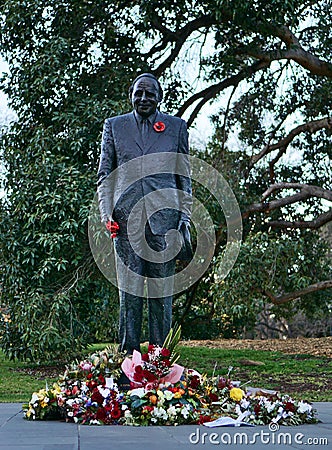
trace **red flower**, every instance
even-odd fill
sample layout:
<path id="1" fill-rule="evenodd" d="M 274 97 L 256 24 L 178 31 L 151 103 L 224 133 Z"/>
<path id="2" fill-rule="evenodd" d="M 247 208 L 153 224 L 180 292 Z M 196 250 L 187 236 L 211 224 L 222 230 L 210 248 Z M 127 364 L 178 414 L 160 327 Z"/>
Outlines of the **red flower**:
<path id="1" fill-rule="evenodd" d="M 104 400 L 103 396 L 102 396 L 98 390 L 99 389 L 95 389 L 91 397 L 91 400 L 94 402 L 98 402 L 96 403 L 102 404 Z"/>
<path id="2" fill-rule="evenodd" d="M 153 408 L 155 407 L 147 405 L 145 406 L 144 406 L 142 411 L 143 413 L 146 412 L 151 412 L 155 409 Z"/>
<path id="3" fill-rule="evenodd" d="M 139 382 L 141 382 L 143 379 L 143 374 L 142 372 L 140 373 L 135 372 L 133 376 L 134 380 L 134 381 Z"/>
<path id="4" fill-rule="evenodd" d="M 285 406 L 285 410 L 291 412 L 295 412 L 296 409 L 294 403 L 290 402 L 286 402 Z"/>
<path id="5" fill-rule="evenodd" d="M 94 374 L 90 373 L 87 375 L 87 379 L 89 380 L 92 379 L 93 375 Z"/>
<path id="6" fill-rule="evenodd" d="M 202 415 L 201 414 L 197 423 L 200 424 L 206 423 L 207 422 L 211 422 L 211 420 L 212 420 L 210 416 Z"/>
<path id="7" fill-rule="evenodd" d="M 72 390 L 72 395 L 75 395 L 79 392 L 79 388 L 75 385 Z"/>
<path id="8" fill-rule="evenodd" d="M 169 349 L 165 348 L 164 347 L 161 351 L 161 355 L 164 357 L 168 358 L 169 357 L 171 353 Z"/>
<path id="9" fill-rule="evenodd" d="M 105 384 L 105 379 L 103 375 L 101 373 L 98 377 L 99 382 L 103 385 Z"/>
<path id="10" fill-rule="evenodd" d="M 92 392 L 96 387 L 97 385 L 97 382 L 93 380 L 92 380 L 88 382 L 87 381 L 87 385 Z"/>
<path id="11" fill-rule="evenodd" d="M 154 123 L 153 127 L 155 131 L 159 133 L 159 132 L 163 132 L 165 129 L 166 128 L 164 123 L 160 121 L 159 121 L 155 123 Z"/>
<path id="12" fill-rule="evenodd" d="M 218 400 L 218 395 L 214 394 L 216 393 L 211 393 L 210 392 L 209 397 L 212 403 L 213 402 L 217 402 Z"/>
<path id="13" fill-rule="evenodd" d="M 118 408 L 114 408 L 112 412 L 111 411 L 111 415 L 113 419 L 117 419 L 120 418 L 121 414 L 121 412 Z"/>
<path id="14" fill-rule="evenodd" d="M 139 374 L 141 374 L 143 370 L 141 365 L 137 365 L 135 368 L 135 372 Z"/>
<path id="15" fill-rule="evenodd" d="M 144 376 L 147 380 L 149 382 L 155 381 L 158 377 L 149 371 L 147 370 L 143 370 L 143 374 Z"/>
<path id="16" fill-rule="evenodd" d="M 258 416 L 261 409 L 261 406 L 258 404 L 257 403 L 254 407 L 254 412 L 256 416 Z"/>
<path id="17" fill-rule="evenodd" d="M 148 362 L 149 360 L 149 356 L 146 352 L 145 354 L 142 354 L 142 359 L 144 362 Z"/>
<path id="18" fill-rule="evenodd" d="M 148 353 L 153 352 L 154 348 L 155 348 L 154 345 L 150 344 L 148 347 L 148 352 L 150 352 Z"/>
<path id="19" fill-rule="evenodd" d="M 192 379 L 190 381 L 190 387 L 193 389 L 197 389 L 200 384 L 200 380 L 198 375 L 194 375 Z M 219 384 L 218 387 L 219 389 Z"/>
<path id="20" fill-rule="evenodd" d="M 106 419 L 106 410 L 105 412 L 104 408 L 98 408 L 97 412 L 96 413 L 96 417 L 99 421 L 100 420 L 104 422 Z"/>

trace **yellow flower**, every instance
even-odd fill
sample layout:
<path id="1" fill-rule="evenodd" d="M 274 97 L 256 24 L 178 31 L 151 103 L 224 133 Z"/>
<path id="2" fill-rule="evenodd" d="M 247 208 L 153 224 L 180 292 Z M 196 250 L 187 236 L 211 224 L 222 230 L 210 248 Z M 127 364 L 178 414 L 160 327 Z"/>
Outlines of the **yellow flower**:
<path id="1" fill-rule="evenodd" d="M 179 392 L 175 392 L 174 394 L 174 398 L 177 399 L 181 398 L 182 395 L 181 392 L 177 391 Z"/>
<path id="2" fill-rule="evenodd" d="M 31 406 L 28 411 L 26 413 L 26 417 L 29 418 L 31 417 L 31 414 L 35 414 L 35 411 Z"/>
<path id="3" fill-rule="evenodd" d="M 230 398 L 235 401 L 241 401 L 244 395 L 244 393 L 242 389 L 238 388 L 232 388 L 230 391 Z"/>
<path id="4" fill-rule="evenodd" d="M 61 393 L 61 389 L 59 385 L 55 383 L 54 382 L 53 387 L 52 393 L 56 395 L 56 394 L 60 394 Z"/>
<path id="5" fill-rule="evenodd" d="M 41 401 L 40 405 L 43 409 L 44 408 L 48 406 L 49 399 L 46 397 L 43 401 Z"/>

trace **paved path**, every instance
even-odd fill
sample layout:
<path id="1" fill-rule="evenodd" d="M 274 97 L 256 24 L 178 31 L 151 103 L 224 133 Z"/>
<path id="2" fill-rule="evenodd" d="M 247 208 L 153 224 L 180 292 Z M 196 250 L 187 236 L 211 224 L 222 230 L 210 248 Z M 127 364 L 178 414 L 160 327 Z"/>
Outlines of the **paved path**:
<path id="1" fill-rule="evenodd" d="M 277 431 L 273 432 L 266 426 L 209 429 L 203 426 L 190 425 L 174 427 L 159 426 L 143 427 L 109 426 L 79 426 L 75 424 L 55 421 L 24 421 L 20 403 L 0 404 L 0 450 L 165 450 L 214 449 L 218 448 L 239 449 L 246 446 L 260 450 L 269 448 L 292 449 L 306 449 L 310 447 L 317 449 L 332 450 L 332 403 L 320 403 L 313 404 L 318 411 L 318 417 L 322 422 L 318 424 L 293 427 L 282 427 Z"/>

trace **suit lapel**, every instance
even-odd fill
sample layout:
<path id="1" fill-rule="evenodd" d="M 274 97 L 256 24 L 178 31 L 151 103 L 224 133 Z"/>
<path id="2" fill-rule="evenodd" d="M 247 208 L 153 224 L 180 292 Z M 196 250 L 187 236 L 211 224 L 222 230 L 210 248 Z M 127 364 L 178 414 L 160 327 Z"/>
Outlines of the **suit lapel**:
<path id="1" fill-rule="evenodd" d="M 131 130 L 131 133 L 128 133 L 127 138 L 131 137 L 135 143 L 140 149 L 143 153 L 144 150 L 144 146 L 142 141 L 141 134 L 138 129 L 134 113 L 131 113 L 127 115 L 128 125 L 128 130 Z"/>
<path id="2" fill-rule="evenodd" d="M 158 112 L 155 120 L 153 124 L 152 123 L 151 137 L 146 147 L 145 148 L 144 153 L 148 153 L 151 148 L 155 147 L 159 148 L 156 145 L 157 141 L 160 140 L 161 135 L 167 134 L 169 129 L 168 125 L 167 116 L 159 112 Z M 153 128 L 153 126 L 156 122 L 160 122 L 159 121 L 164 123 L 166 127 L 164 131 L 160 132 L 156 132 Z"/>

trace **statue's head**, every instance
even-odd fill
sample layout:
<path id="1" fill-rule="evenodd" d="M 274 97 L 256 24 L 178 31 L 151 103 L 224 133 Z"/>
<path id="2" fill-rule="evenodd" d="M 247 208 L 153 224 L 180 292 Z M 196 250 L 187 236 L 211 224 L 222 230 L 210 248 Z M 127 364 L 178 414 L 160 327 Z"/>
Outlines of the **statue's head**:
<path id="1" fill-rule="evenodd" d="M 147 117 L 154 113 L 158 105 L 162 101 L 163 95 L 163 91 L 161 86 L 157 78 L 153 75 L 149 73 L 143 73 L 136 78 L 133 82 L 129 89 L 129 94 L 131 102 L 135 110 L 143 117 Z"/>

